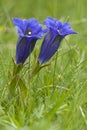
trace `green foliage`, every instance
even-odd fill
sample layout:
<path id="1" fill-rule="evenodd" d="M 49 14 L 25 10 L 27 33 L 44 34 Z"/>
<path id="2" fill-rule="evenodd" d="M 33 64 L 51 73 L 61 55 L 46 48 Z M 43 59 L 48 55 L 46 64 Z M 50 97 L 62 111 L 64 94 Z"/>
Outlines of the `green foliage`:
<path id="1" fill-rule="evenodd" d="M 87 28 L 86 30 L 87 23 L 86 14 L 87 10 L 86 5 L 87 5 L 87 1 L 77 0 L 65 0 L 67 1 L 61 0 L 24 0 L 26 1 L 20 0 L 9 0 L 9 2 L 6 0 L 0 0 L 0 64 L 0 122 L 0 130 L 54 130 L 52 129 L 59 130 L 87 130 L 87 71 L 87 43 L 86 45 L 87 39 Z M 39 49 L 41 45 L 41 41 L 37 41 L 36 48 L 29 59 L 26 62 L 25 66 L 20 73 L 23 76 L 15 79 L 19 82 L 16 85 L 16 93 L 14 97 L 13 95 L 9 102 L 8 96 L 10 80 L 12 78 L 13 63 L 12 59 L 15 57 L 15 49 L 17 38 L 16 34 L 15 29 L 12 24 L 11 18 L 13 17 L 28 18 L 33 17 L 37 18 L 41 23 L 47 16 L 51 16 L 64 21 L 69 15 L 69 20 L 76 31 L 79 32 L 78 35 L 66 37 L 66 38 L 62 43 L 58 52 L 50 61 L 48 66 L 44 67 L 40 71 L 34 78 L 30 78 L 30 68 L 35 65 L 34 61 L 35 61 L 36 56 L 39 52 Z"/>

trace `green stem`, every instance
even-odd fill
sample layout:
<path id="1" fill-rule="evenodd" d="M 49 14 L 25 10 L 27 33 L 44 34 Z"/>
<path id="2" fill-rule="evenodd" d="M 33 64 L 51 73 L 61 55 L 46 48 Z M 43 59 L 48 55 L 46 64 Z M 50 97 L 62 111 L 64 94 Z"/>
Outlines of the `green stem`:
<path id="1" fill-rule="evenodd" d="M 41 64 L 37 61 L 36 65 L 35 66 L 30 75 L 30 78 L 32 78 L 43 68 L 49 65 L 50 64 L 41 65 L 43 64 Z"/>
<path id="2" fill-rule="evenodd" d="M 34 77 L 40 70 L 41 69 L 41 65 L 38 61 L 35 66 L 30 75 L 30 78 Z"/>

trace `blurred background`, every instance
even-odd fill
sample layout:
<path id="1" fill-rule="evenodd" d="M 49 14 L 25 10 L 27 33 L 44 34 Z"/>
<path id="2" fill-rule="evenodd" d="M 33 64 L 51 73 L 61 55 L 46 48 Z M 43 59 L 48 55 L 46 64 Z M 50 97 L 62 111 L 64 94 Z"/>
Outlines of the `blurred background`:
<path id="1" fill-rule="evenodd" d="M 41 21 L 47 17 L 47 16 L 51 16 L 56 18 L 59 19 L 63 17 L 66 18 L 68 16 L 70 17 L 70 21 L 77 20 L 79 20 L 86 17 L 86 13 L 87 11 L 86 7 L 87 5 L 87 1 L 85 0 L 81 1 L 83 0 L 65 0 L 67 1 L 61 0 L 0 0 L 0 23 L 3 23 L 3 21 L 8 22 L 9 22 L 9 20 L 13 17 L 29 18 L 34 17 Z"/>
<path id="2" fill-rule="evenodd" d="M 13 23 L 12 24 L 12 19 L 13 17 L 17 17 L 27 19 L 33 17 L 34 17 L 41 22 L 48 16 L 54 17 L 54 18 L 58 19 L 62 19 L 64 21 L 69 20 L 76 31 L 79 32 L 78 41 L 83 42 L 83 40 L 83 38 L 85 42 L 86 41 L 85 39 L 87 35 L 87 28 L 86 30 L 87 22 L 87 7 L 87 0 L 65 0 L 67 1 L 61 0 L 0 0 L 0 43 L 8 42 L 9 38 L 11 39 L 9 40 L 13 39 L 13 34 L 9 31 L 12 31 Z M 5 35 L 4 39 L 3 36 L 3 35 Z M 85 43 L 81 43 L 83 44 Z"/>
<path id="3" fill-rule="evenodd" d="M 67 1 L 61 0 L 0 0 L 0 30 L 2 30 L 1 26 L 12 27 L 12 17 L 17 17 L 27 19 L 33 17 L 34 17 L 41 22 L 48 16 L 55 17 L 53 18 L 59 19 L 63 19 L 64 21 L 68 18 L 69 21 L 75 24 L 73 25 L 72 26 L 76 25 L 75 26 L 75 31 L 77 28 L 77 31 L 84 31 L 85 34 L 85 32 L 87 23 L 87 19 L 86 20 L 87 14 L 87 0 L 65 0 Z M 86 23 L 86 24 L 82 24 L 85 23 Z M 77 25 L 79 26 L 76 26 Z"/>

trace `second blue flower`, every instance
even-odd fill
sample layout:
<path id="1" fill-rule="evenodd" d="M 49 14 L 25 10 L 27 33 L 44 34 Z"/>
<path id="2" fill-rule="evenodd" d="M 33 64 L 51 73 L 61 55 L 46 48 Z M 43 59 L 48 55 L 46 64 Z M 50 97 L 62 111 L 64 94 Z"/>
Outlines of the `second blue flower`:
<path id="1" fill-rule="evenodd" d="M 48 31 L 42 43 L 41 49 L 40 52 L 38 59 L 38 62 L 39 60 L 40 64 L 44 64 L 45 63 L 49 60 L 50 60 L 51 57 L 55 54 L 59 47 L 61 42 L 66 35 L 73 34 L 77 34 L 76 32 L 71 29 L 73 28 L 71 28 L 69 23 L 68 22 L 62 23 L 62 22 L 50 17 L 49 17 L 43 22 L 47 27 Z"/>

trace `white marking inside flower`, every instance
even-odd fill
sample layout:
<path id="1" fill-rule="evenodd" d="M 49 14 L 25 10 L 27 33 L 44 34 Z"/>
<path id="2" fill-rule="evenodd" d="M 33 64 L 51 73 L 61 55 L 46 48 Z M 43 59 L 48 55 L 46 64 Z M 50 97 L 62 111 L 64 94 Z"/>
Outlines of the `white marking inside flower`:
<path id="1" fill-rule="evenodd" d="M 62 30 L 61 29 L 57 29 L 58 32 L 61 33 L 62 33 Z"/>
<path id="2" fill-rule="evenodd" d="M 31 31 L 29 31 L 28 34 L 31 35 Z"/>

